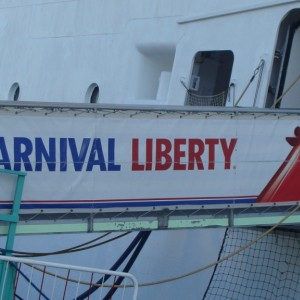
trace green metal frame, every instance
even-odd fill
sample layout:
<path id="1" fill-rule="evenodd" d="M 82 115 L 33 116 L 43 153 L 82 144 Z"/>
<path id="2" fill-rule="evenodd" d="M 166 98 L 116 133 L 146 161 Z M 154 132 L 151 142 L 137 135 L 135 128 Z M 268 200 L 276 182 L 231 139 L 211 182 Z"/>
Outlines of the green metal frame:
<path id="1" fill-rule="evenodd" d="M 7 222 L 8 224 L 8 229 L 7 233 L 6 246 L 5 248 L 7 252 L 3 255 L 11 256 L 11 250 L 13 250 L 14 241 L 16 232 L 17 224 L 19 220 L 19 211 L 20 209 L 23 190 L 26 173 L 25 172 L 13 171 L 4 169 L 0 169 L 0 173 L 3 173 L 11 175 L 17 176 L 16 185 L 12 207 L 11 214 L 0 214 L 0 221 Z M 9 300 L 13 299 L 14 293 L 14 281 L 16 272 L 14 268 L 7 262 L 2 262 L 0 265 L 0 298 Z"/>

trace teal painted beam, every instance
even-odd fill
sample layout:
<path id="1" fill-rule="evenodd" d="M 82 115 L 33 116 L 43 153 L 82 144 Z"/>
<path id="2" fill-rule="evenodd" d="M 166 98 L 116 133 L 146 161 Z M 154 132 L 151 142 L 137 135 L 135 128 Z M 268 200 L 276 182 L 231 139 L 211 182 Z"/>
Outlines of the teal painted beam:
<path id="1" fill-rule="evenodd" d="M 0 169 L 0 173 L 4 173 L 18 176 L 22 176 L 24 177 L 28 174 L 25 172 L 17 171 L 4 169 Z"/>
<path id="2" fill-rule="evenodd" d="M 17 225 L 19 218 L 19 212 L 21 204 L 22 195 L 26 173 L 22 172 L 14 171 L 10 170 L 0 169 L 1 173 L 17 176 L 17 180 L 16 185 L 11 213 L 10 215 L 0 215 L 0 220 L 10 223 L 8 225 L 7 237 L 6 242 L 6 248 L 4 248 L 8 251 L 3 254 L 9 257 L 11 254 L 10 250 L 13 250 L 13 246 L 16 233 Z M 2 265 L 0 265 L 1 270 L 0 279 L 0 299 L 11 300 L 14 298 L 14 284 L 16 273 L 15 268 L 11 266 L 9 262 L 2 262 Z"/>
<path id="3" fill-rule="evenodd" d="M 17 223 L 19 220 L 19 216 L 17 215 L 8 215 L 0 214 L 0 221 L 15 223 Z"/>

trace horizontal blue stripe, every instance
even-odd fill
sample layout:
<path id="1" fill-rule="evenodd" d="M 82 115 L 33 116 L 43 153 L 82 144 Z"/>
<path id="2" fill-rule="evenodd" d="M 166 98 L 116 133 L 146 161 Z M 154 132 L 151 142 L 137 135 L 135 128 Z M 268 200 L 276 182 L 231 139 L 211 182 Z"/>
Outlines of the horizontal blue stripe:
<path id="1" fill-rule="evenodd" d="M 96 208 L 108 208 L 140 207 L 163 206 L 169 206 L 178 205 L 182 206 L 187 205 L 207 205 L 230 204 L 237 204 L 254 203 L 257 198 L 245 198 L 241 199 L 230 198 L 226 199 L 218 199 L 214 200 L 210 199 L 200 200 L 176 200 L 162 201 L 164 200 L 157 201 L 153 200 L 149 201 L 121 202 L 101 202 L 93 203 L 89 202 L 75 203 L 38 203 L 31 203 L 21 204 L 21 209 L 72 209 L 85 208 L 89 209 Z M 8 209 L 13 206 L 10 204 L 0 204 L 0 209 Z"/>

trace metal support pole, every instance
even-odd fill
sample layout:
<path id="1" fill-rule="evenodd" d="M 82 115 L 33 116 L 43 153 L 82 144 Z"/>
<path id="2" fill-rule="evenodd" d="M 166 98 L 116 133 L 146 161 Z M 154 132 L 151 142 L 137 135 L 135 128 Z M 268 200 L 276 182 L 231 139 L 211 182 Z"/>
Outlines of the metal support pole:
<path id="1" fill-rule="evenodd" d="M 4 255 L 11 256 L 11 252 L 13 248 L 17 224 L 19 220 L 19 212 L 21 204 L 22 195 L 26 173 L 22 172 L 0 169 L 0 173 L 4 173 L 13 175 L 17 176 L 16 185 L 12 207 L 10 215 L 0 214 L 0 221 L 8 222 L 8 229 L 6 242 L 6 246 Z M 14 295 L 14 286 L 15 276 L 16 272 L 14 268 L 10 266 L 9 262 L 2 262 L 2 266 L 0 262 L 0 268 L 1 272 L 0 277 L 0 300 L 4 299 L 7 300 L 13 299 Z"/>

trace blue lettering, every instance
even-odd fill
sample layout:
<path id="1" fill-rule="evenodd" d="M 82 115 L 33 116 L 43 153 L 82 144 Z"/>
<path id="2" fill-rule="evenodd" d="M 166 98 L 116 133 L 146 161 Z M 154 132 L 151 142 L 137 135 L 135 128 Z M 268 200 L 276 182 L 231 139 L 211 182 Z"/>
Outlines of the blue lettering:
<path id="1" fill-rule="evenodd" d="M 36 137 L 35 142 L 36 160 L 35 171 L 42 171 L 42 158 L 43 156 L 47 164 L 49 171 L 55 171 L 56 163 L 56 158 L 55 147 L 56 143 L 55 142 L 55 138 L 49 138 L 49 151 L 47 151 L 45 146 L 41 138 L 37 138 Z"/>
<path id="2" fill-rule="evenodd" d="M 60 171 L 65 172 L 67 169 L 67 138 L 61 138 L 60 141 Z"/>
<path id="3" fill-rule="evenodd" d="M 94 165 L 99 165 L 101 171 L 106 171 L 106 168 L 105 161 L 102 149 L 101 140 L 98 138 L 94 139 L 94 140 L 90 154 L 86 171 L 92 171 Z M 96 159 L 96 152 L 97 154 L 98 159 Z"/>
<path id="4" fill-rule="evenodd" d="M 32 144 L 30 140 L 30 139 L 23 137 L 17 137 L 15 138 L 14 139 L 14 161 L 15 159 L 14 166 L 14 170 L 16 171 L 20 171 L 21 169 L 21 163 L 23 160 L 25 171 L 31 171 L 33 170 L 30 161 L 29 157 L 32 152 L 33 148 Z M 24 147 L 24 151 L 22 151 L 22 146 Z"/>
<path id="5" fill-rule="evenodd" d="M 96 138 L 92 140 L 91 138 L 83 138 L 81 144 L 78 143 L 75 138 L 61 138 L 57 139 L 53 137 L 48 138 L 47 142 L 41 137 L 36 137 L 32 142 L 29 138 L 23 137 L 13 137 L 13 153 L 14 159 L 10 160 L 9 153 L 10 149 L 7 149 L 5 137 L 0 137 L 0 165 L 9 170 L 13 169 L 20 172 L 23 169 L 28 172 L 32 171 L 41 172 L 48 168 L 48 171 L 53 172 L 58 170 L 61 172 L 66 172 L 69 165 L 73 164 L 75 172 L 82 172 L 86 163 L 86 172 L 94 171 L 93 170 L 96 165 L 100 171 L 121 171 L 121 165 L 116 163 L 115 158 L 115 138 L 107 138 L 107 152 L 103 150 L 101 138 Z"/>
<path id="6" fill-rule="evenodd" d="M 0 165 L 3 165 L 5 169 L 11 170 L 10 160 L 9 157 L 6 146 L 5 141 L 3 137 L 0 137 L 0 150 L 2 158 L 0 161 Z"/>
<path id="7" fill-rule="evenodd" d="M 90 141 L 90 138 L 84 138 L 81 147 L 79 155 L 77 149 L 76 145 L 75 140 L 74 138 L 69 138 L 68 140 L 69 142 L 71 153 L 74 164 L 75 171 L 82 171 L 83 166 L 87 153 Z"/>
<path id="8" fill-rule="evenodd" d="M 117 164 L 115 164 L 115 139 L 110 138 L 109 140 L 108 138 L 108 171 L 119 171 L 121 170 L 121 166 Z"/>

